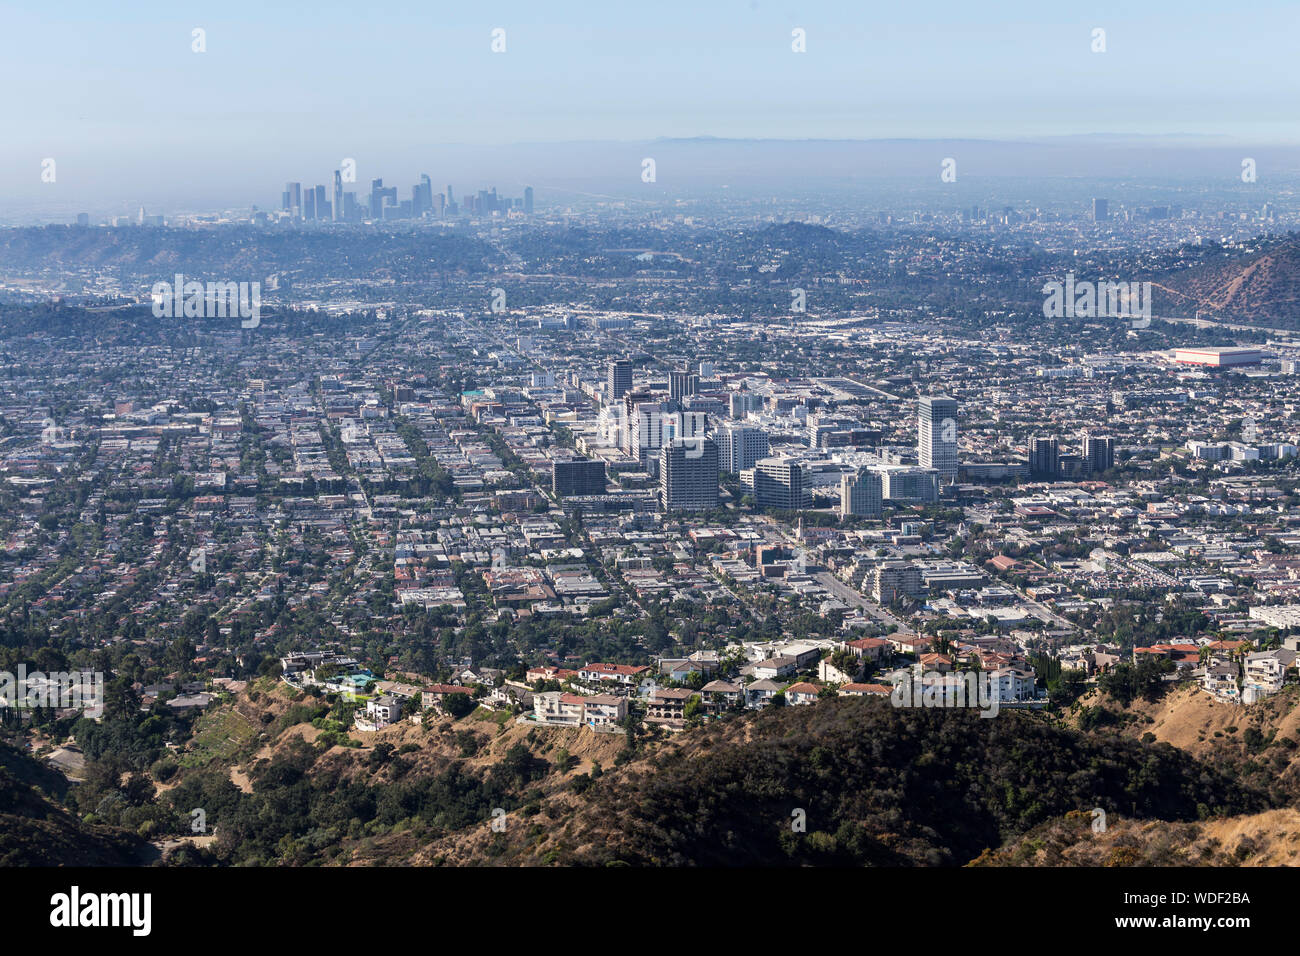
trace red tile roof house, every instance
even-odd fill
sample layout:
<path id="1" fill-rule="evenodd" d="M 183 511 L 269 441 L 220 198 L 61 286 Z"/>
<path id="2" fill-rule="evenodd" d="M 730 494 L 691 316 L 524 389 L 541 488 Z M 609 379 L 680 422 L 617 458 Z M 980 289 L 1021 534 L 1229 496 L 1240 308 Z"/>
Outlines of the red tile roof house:
<path id="1" fill-rule="evenodd" d="M 788 703 L 792 705 L 809 704 L 817 701 L 820 688 L 809 682 L 799 682 L 786 687 L 785 694 Z"/>
<path id="2" fill-rule="evenodd" d="M 637 683 L 642 675 L 648 673 L 650 667 L 602 663 L 589 663 L 578 670 L 577 675 L 580 680 L 592 682 L 603 681 L 614 682 L 627 685 L 633 685 Z"/>
<path id="3" fill-rule="evenodd" d="M 936 653 L 923 653 L 920 657 L 920 662 L 924 670 L 929 671 L 937 671 L 943 673 L 953 670 L 953 664 L 951 659 L 944 655 Z"/>
<path id="4" fill-rule="evenodd" d="M 857 640 L 846 642 L 845 649 L 860 659 L 876 661 L 891 654 L 892 646 L 890 642 L 881 638 L 865 638 Z"/>

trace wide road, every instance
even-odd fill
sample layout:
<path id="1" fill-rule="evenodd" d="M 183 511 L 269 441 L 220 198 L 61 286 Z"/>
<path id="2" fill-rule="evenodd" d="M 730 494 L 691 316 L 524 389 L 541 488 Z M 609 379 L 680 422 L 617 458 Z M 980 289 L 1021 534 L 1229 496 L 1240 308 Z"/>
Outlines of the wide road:
<path id="1" fill-rule="evenodd" d="M 860 608 L 886 626 L 893 625 L 900 631 L 907 632 L 911 630 L 909 627 L 876 602 L 869 600 L 829 572 L 819 572 L 813 577 L 835 596 L 851 606 Z"/>

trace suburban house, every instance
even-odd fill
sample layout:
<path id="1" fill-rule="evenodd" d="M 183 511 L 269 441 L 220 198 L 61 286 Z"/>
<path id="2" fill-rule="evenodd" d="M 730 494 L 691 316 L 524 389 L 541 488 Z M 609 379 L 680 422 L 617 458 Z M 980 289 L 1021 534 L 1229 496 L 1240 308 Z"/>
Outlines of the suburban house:
<path id="1" fill-rule="evenodd" d="M 687 688 L 656 688 L 651 694 L 648 705 L 646 722 L 677 728 L 683 727 L 685 723 L 685 705 L 695 692 Z"/>
<path id="2" fill-rule="evenodd" d="M 996 687 L 997 699 L 1001 701 L 1014 701 L 1033 700 L 1036 695 L 1036 674 L 1030 669 L 1015 667 L 1005 667 L 989 672 L 992 683 L 991 688 Z"/>
<path id="3" fill-rule="evenodd" d="M 716 673 L 720 666 L 718 660 L 698 660 L 690 658 L 680 659 L 663 659 L 659 661 L 659 671 L 660 675 L 679 682 L 684 682 L 693 674 L 699 674 L 706 677 Z"/>
<path id="4" fill-rule="evenodd" d="M 852 682 L 861 672 L 859 668 L 852 674 L 847 673 L 832 663 L 830 659 L 826 658 L 820 661 L 818 665 L 818 679 L 826 683 L 833 684 L 843 684 Z"/>
<path id="5" fill-rule="evenodd" d="M 623 685 L 634 686 L 638 683 L 642 675 L 646 674 L 650 669 L 646 666 L 638 666 L 604 663 L 589 663 L 577 671 L 578 679 L 588 682 L 611 682 Z"/>
<path id="6" fill-rule="evenodd" d="M 525 679 L 530 684 L 545 680 L 554 680 L 562 682 L 576 677 L 578 672 L 573 670 L 550 666 L 540 666 L 531 668 L 526 672 Z"/>
<path id="7" fill-rule="evenodd" d="M 1202 688 L 1216 698 L 1227 702 L 1240 703 L 1240 691 L 1237 683 L 1238 669 L 1235 664 L 1219 662 L 1211 664 L 1207 667 L 1201 681 Z"/>
<path id="8" fill-rule="evenodd" d="M 809 682 L 798 682 L 786 688 L 785 693 L 788 703 L 794 705 L 811 704 L 817 701 L 820 688 Z"/>
<path id="9" fill-rule="evenodd" d="M 770 679 L 761 679 L 750 683 L 746 688 L 747 706 L 753 708 L 762 707 L 773 697 L 784 690 L 784 686 Z"/>
<path id="10" fill-rule="evenodd" d="M 788 656 L 775 656 L 759 662 L 742 669 L 742 674 L 747 672 L 757 679 L 762 680 L 770 680 L 791 675 L 798 669 L 796 658 Z"/>
<path id="11" fill-rule="evenodd" d="M 616 724 L 627 716 L 628 708 L 627 698 L 608 694 L 601 694 L 584 698 L 583 702 L 584 706 L 582 722 L 589 727 L 598 727 L 611 726 Z"/>
<path id="12" fill-rule="evenodd" d="M 893 648 L 890 642 L 881 638 L 864 638 L 844 643 L 844 649 L 860 659 L 875 662 L 892 656 Z"/>
<path id="13" fill-rule="evenodd" d="M 582 722 L 584 709 L 582 696 L 575 694 L 557 691 L 537 693 L 534 698 L 534 719 L 541 723 L 562 726 L 577 726 Z"/>
<path id="14" fill-rule="evenodd" d="M 843 685 L 838 688 L 838 694 L 845 696 L 889 696 L 893 690 L 889 685 L 869 683 L 852 683 Z"/>
<path id="15" fill-rule="evenodd" d="M 700 691 L 708 713 L 715 714 L 744 702 L 745 691 L 742 685 L 722 680 L 714 680 L 704 685 Z"/>
<path id="16" fill-rule="evenodd" d="M 533 708 L 534 692 L 526 685 L 508 681 L 501 686 L 494 688 L 485 699 L 486 704 L 495 709 L 511 708 L 517 704 L 526 709 Z"/>
<path id="17" fill-rule="evenodd" d="M 447 684 L 436 684 L 421 690 L 421 704 L 424 709 L 435 709 L 441 712 L 445 701 L 448 695 L 457 694 L 473 696 L 473 692 L 471 688 Z"/>
<path id="18" fill-rule="evenodd" d="M 367 703 L 364 715 L 357 713 L 354 717 L 354 722 L 358 730 L 367 731 L 374 731 L 391 725 L 397 722 L 400 718 L 404 701 L 395 696 L 386 694 L 370 699 Z"/>
<path id="19" fill-rule="evenodd" d="M 1283 649 L 1250 653 L 1245 660 L 1245 684 L 1254 689 L 1253 697 L 1257 699 L 1262 696 L 1276 693 L 1282 689 L 1287 671 L 1294 665 L 1297 655 L 1295 651 Z"/>

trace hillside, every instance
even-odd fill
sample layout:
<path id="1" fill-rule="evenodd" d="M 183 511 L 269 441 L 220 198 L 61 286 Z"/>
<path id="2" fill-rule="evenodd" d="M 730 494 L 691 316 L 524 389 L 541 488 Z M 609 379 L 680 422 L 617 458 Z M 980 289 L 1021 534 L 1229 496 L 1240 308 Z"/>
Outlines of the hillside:
<path id="1" fill-rule="evenodd" d="M 1155 310 L 1157 315 L 1193 317 L 1200 310 L 1212 317 L 1230 320 L 1284 324 L 1292 323 L 1300 312 L 1300 241 L 1292 240 L 1251 256 L 1196 266 L 1184 271 L 1155 278 L 1153 287 Z"/>
<path id="2" fill-rule="evenodd" d="M 963 863 L 1058 814 L 1095 805 L 1132 808 L 1144 819 L 1193 820 L 1213 808 L 1230 812 L 1265 807 L 1263 795 L 1210 770 L 1171 747 L 1110 741 L 1057 728 L 1033 716 L 1011 712 L 989 721 L 965 712 L 898 710 L 881 700 L 841 699 L 807 707 L 762 713 L 682 739 L 677 745 L 601 779 L 583 803 L 519 851 L 522 863 L 533 857 L 577 864 L 725 865 L 838 864 L 923 865 Z M 807 811 L 807 834 L 792 833 L 791 814 L 797 807 Z"/>
<path id="3" fill-rule="evenodd" d="M 1196 866 L 1300 866 L 1300 811 L 1291 808 L 1191 823 L 1168 823 L 1118 818 L 1109 814 L 1104 832 L 1093 832 L 1091 815 L 1077 811 L 1042 825 L 997 851 L 988 851 L 970 865 L 977 866 L 1110 866 L 1141 867 Z"/>
<path id="4" fill-rule="evenodd" d="M 1259 789 L 1269 791 L 1275 803 L 1296 801 L 1300 794 L 1300 688 L 1292 687 L 1273 697 L 1247 708 L 1218 701 L 1194 687 L 1184 686 L 1171 691 L 1157 701 L 1135 700 L 1127 709 L 1095 690 L 1069 709 L 1065 718 L 1067 725 L 1099 734 L 1170 744 L 1200 760 Z"/>
<path id="5" fill-rule="evenodd" d="M 642 728 L 634 737 L 575 728 L 537 728 L 482 709 L 461 719 L 435 718 L 422 725 L 404 723 L 367 735 L 340 728 L 328 706 L 271 681 L 258 681 L 248 692 L 206 714 L 173 762 L 153 768 L 155 790 L 140 789 L 120 818 L 133 829 L 145 824 L 170 862 L 226 865 L 683 866 L 887 865 L 914 866 L 983 863 L 1069 864 L 1101 853 L 1060 822 L 1069 815 L 1102 806 L 1116 823 L 1112 842 L 1126 835 L 1142 852 L 1165 853 L 1159 847 L 1215 845 L 1200 862 L 1231 863 L 1243 836 L 1262 852 L 1285 854 L 1288 845 L 1267 837 L 1275 823 L 1282 834 L 1294 821 L 1267 815 L 1294 802 L 1288 788 L 1271 781 L 1245 743 L 1247 721 L 1222 738 L 1205 729 L 1213 745 L 1192 754 L 1146 734 L 1176 731 L 1177 714 L 1162 724 L 1158 707 L 1195 708 L 1199 700 L 1139 704 L 1087 731 L 1061 726 L 1040 715 L 1008 711 L 989 721 L 969 712 L 896 709 L 883 699 L 842 698 L 751 713 L 673 736 Z M 15 790 L 7 811 L 24 817 L 28 840 L 46 826 L 62 826 L 71 837 L 87 827 L 33 791 Z M 110 805 L 116 784 L 95 773 L 75 790 L 81 812 Z M 189 840 L 187 822 L 194 807 L 204 809 L 210 828 L 202 840 Z M 1070 719 L 1093 724 L 1110 705 L 1100 701 L 1078 707 Z M 1291 721 L 1294 709 L 1279 701 L 1278 720 Z"/>
<path id="6" fill-rule="evenodd" d="M 0 866 L 125 866 L 143 861 L 144 842 L 127 831 L 84 823 L 57 805 L 52 797 L 61 798 L 67 789 L 67 783 L 61 775 L 7 744 L 0 742 Z"/>

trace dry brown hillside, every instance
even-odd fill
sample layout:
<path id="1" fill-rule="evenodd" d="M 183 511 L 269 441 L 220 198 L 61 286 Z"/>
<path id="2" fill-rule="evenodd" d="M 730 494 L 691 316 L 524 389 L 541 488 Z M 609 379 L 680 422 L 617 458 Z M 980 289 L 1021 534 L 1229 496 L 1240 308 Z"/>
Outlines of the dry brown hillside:
<path id="1" fill-rule="evenodd" d="M 1199 310 L 1224 319 L 1281 321 L 1294 318 L 1300 303 L 1300 244 L 1291 242 L 1253 256 L 1216 264 L 1202 265 L 1158 280 L 1153 284 L 1157 312 L 1164 315 L 1191 316 Z"/>
<path id="2" fill-rule="evenodd" d="M 1093 832 L 1091 816 L 1078 811 L 1038 828 L 999 850 L 987 852 L 970 865 L 975 866 L 1114 866 L 1137 867 L 1166 866 L 1294 866 L 1300 864 L 1300 811 L 1290 808 L 1199 822 L 1175 822 L 1132 820 L 1109 815 L 1104 832 Z"/>

